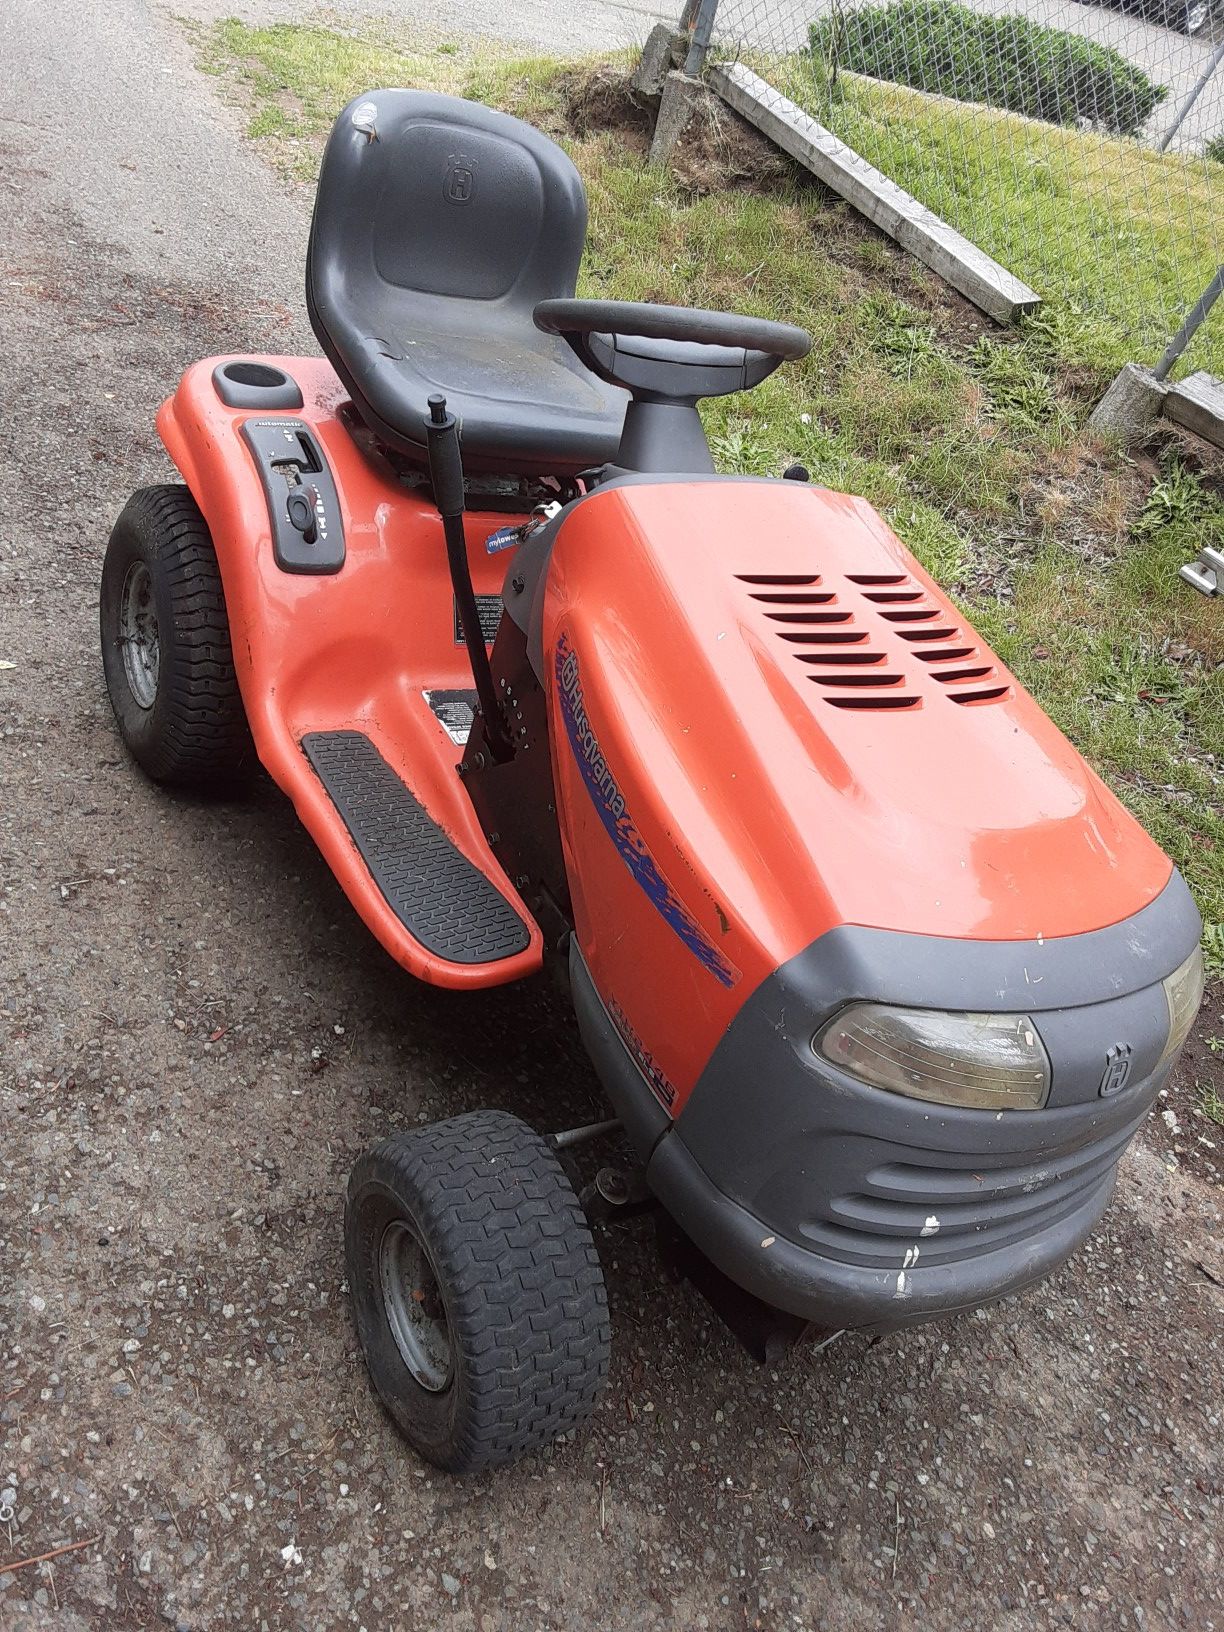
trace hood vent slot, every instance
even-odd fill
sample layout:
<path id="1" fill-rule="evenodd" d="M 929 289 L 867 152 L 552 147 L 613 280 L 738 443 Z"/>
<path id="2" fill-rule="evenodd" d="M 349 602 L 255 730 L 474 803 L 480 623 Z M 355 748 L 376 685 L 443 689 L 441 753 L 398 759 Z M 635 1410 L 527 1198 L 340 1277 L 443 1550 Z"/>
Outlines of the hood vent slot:
<path id="1" fill-rule="evenodd" d="M 812 674 L 807 677 L 820 685 L 843 687 L 888 686 L 901 685 L 903 677 L 898 673 L 855 672 L 853 673 L 840 673 L 832 675 Z"/>
<path id="2" fill-rule="evenodd" d="M 815 591 L 792 592 L 753 593 L 751 598 L 756 601 L 773 605 L 811 605 L 828 603 L 835 598 L 831 592 Z"/>
<path id="3" fill-rule="evenodd" d="M 820 627 L 810 634 L 781 630 L 773 630 L 778 639 L 790 642 L 819 642 L 867 639 L 865 632 L 830 628 L 829 625 L 842 625 L 852 623 L 852 613 L 844 611 L 822 611 L 811 615 L 810 621 Z"/>
<path id="4" fill-rule="evenodd" d="M 944 625 L 936 628 L 927 627 L 916 629 L 903 629 L 897 631 L 901 638 L 911 642 L 916 642 L 930 640 L 944 640 L 954 638 L 958 632 L 955 628 Z"/>
<path id="5" fill-rule="evenodd" d="M 962 667 L 946 670 L 933 671 L 935 678 L 945 684 L 959 681 L 979 679 L 991 675 L 995 672 L 992 665 L 983 665 L 971 667 Z"/>
<path id="6" fill-rule="evenodd" d="M 843 649 L 817 653 L 796 653 L 797 660 L 809 664 L 832 665 L 864 665 L 881 663 L 885 662 L 884 654 L 868 650 L 847 650 Z"/>
<path id="7" fill-rule="evenodd" d="M 919 650 L 915 655 L 924 662 L 929 663 L 944 661 L 954 661 L 978 655 L 975 647 L 969 646 L 961 646 L 936 650 Z"/>
<path id="8" fill-rule="evenodd" d="M 783 631 L 774 631 L 777 638 L 792 644 L 823 647 L 837 645 L 856 645 L 867 641 L 867 632 L 842 628 L 838 629 L 822 628 L 811 632 L 799 633 Z"/>
<path id="9" fill-rule="evenodd" d="M 813 586 L 821 581 L 819 575 L 789 574 L 775 574 L 737 575 L 737 581 L 756 586 Z"/>
<path id="10" fill-rule="evenodd" d="M 989 686 L 981 686 L 948 693 L 953 701 L 961 704 L 984 703 L 1001 699 L 1007 695 L 1010 688 L 1005 682 Z"/>
<path id="11" fill-rule="evenodd" d="M 911 695 L 891 694 L 889 695 L 870 695 L 835 697 L 828 697 L 823 699 L 833 706 L 846 709 L 911 709 L 920 706 L 921 698 Z"/>

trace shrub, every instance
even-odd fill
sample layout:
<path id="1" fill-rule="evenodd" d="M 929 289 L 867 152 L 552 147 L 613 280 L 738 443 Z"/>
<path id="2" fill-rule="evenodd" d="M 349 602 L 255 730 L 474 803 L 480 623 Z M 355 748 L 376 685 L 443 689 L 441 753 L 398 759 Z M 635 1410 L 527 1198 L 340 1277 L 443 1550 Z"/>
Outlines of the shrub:
<path id="1" fill-rule="evenodd" d="M 1033 23 L 1022 17 L 983 15 L 951 0 L 897 0 L 891 4 L 835 11 L 809 27 L 812 54 L 830 65 L 968 102 L 978 102 L 1067 126 L 1083 118 L 1116 134 L 1135 135 L 1167 92 L 1115 51 L 1074 34 Z"/>
<path id="2" fill-rule="evenodd" d="M 1207 159 L 1224 166 L 1224 135 L 1215 138 L 1206 144 L 1205 155 Z"/>

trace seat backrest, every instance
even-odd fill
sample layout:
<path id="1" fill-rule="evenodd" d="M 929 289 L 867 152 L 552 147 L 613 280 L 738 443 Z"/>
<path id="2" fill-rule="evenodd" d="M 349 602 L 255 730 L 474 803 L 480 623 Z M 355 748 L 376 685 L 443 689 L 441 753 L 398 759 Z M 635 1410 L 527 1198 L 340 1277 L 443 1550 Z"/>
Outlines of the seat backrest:
<path id="1" fill-rule="evenodd" d="M 573 293 L 585 238 L 587 211 L 584 189 L 573 163 L 553 140 L 511 116 L 459 98 L 402 89 L 383 89 L 357 98 L 340 114 L 326 148 L 318 184 L 308 260 L 307 292 L 312 324 L 336 342 L 356 328 L 368 335 L 393 329 L 395 308 L 411 311 L 414 322 L 437 322 L 449 332 L 487 326 L 532 330 L 531 312 L 538 300 Z"/>

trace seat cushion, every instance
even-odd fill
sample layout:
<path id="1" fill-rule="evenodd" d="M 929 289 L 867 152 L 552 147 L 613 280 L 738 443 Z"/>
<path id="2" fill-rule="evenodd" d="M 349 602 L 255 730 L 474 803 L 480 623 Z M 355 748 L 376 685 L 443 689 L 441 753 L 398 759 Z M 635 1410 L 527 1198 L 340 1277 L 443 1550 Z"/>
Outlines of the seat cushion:
<path id="1" fill-rule="evenodd" d="M 611 459 L 617 450 L 624 413 L 623 395 L 603 385 L 589 371 L 573 367 L 568 345 L 526 345 L 517 335 L 500 328 L 484 335 L 409 331 L 361 338 L 359 349 L 345 348 L 343 374 L 364 419 L 378 435 L 409 456 L 427 459 L 425 423 L 430 395 L 441 392 L 459 421 L 466 468 L 527 474 L 572 474 Z"/>
<path id="2" fill-rule="evenodd" d="M 627 397 L 589 372 L 562 339 L 537 331 L 531 316 L 538 300 L 572 293 L 585 236 L 586 201 L 574 165 L 555 143 L 519 120 L 462 99 L 389 89 L 358 98 L 341 115 L 328 142 L 319 181 L 307 268 L 307 301 L 315 333 L 374 434 L 410 457 L 425 461 L 428 396 L 441 392 L 459 419 L 467 468 L 527 475 L 570 475 L 615 456 Z"/>

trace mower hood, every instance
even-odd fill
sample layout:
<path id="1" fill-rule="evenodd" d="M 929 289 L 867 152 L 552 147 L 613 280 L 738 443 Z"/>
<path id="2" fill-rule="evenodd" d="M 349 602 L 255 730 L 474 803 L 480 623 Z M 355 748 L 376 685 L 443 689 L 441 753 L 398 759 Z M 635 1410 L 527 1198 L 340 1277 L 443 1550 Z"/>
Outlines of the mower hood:
<path id="1" fill-rule="evenodd" d="M 1156 897 L 1170 879 L 1170 863 L 867 502 L 798 483 L 717 478 L 627 483 L 598 490 L 575 507 L 557 533 L 548 579 L 543 650 L 556 655 L 558 780 L 576 768 L 587 789 L 565 803 L 563 831 L 600 819 L 600 799 L 629 817 L 635 838 L 729 964 L 740 965 L 735 945 L 745 935 L 776 965 L 840 923 L 979 941 L 1036 940 L 1081 934 L 1127 918 Z"/>

